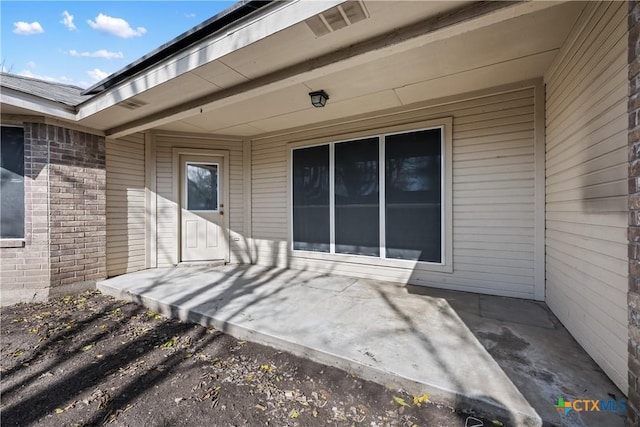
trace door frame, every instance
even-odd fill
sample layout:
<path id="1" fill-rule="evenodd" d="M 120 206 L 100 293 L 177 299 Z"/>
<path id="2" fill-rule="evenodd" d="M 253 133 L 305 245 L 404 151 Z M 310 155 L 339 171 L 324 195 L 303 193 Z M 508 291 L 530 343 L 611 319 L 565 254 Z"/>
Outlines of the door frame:
<path id="1" fill-rule="evenodd" d="M 182 226 L 181 213 L 182 202 L 181 195 L 181 183 L 182 181 L 180 156 L 208 156 L 221 157 L 223 160 L 223 185 L 221 186 L 223 195 L 222 200 L 224 204 L 223 227 L 222 235 L 226 245 L 224 257 L 224 263 L 230 262 L 230 255 L 229 198 L 230 188 L 229 184 L 230 174 L 229 158 L 230 154 L 228 150 L 203 149 L 199 148 L 179 147 L 174 147 L 172 150 L 172 192 L 175 209 L 175 235 L 174 242 L 175 258 L 178 264 L 182 263 L 181 255 L 181 231 Z"/>

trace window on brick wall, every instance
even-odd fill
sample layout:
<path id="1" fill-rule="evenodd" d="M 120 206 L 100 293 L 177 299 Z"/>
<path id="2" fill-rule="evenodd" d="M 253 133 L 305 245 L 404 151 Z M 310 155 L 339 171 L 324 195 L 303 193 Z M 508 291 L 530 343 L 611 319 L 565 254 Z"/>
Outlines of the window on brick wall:
<path id="1" fill-rule="evenodd" d="M 25 212 L 24 189 L 24 129 L 17 127 L 2 126 L 0 138 L 0 238 L 24 238 L 24 222 Z"/>

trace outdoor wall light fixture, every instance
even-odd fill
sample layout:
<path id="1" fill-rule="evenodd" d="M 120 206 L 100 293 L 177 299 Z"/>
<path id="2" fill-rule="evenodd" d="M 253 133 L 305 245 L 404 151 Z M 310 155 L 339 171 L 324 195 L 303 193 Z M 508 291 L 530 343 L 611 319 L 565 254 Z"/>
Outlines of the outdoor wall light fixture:
<path id="1" fill-rule="evenodd" d="M 309 94 L 311 101 L 311 103 L 314 107 L 319 108 L 324 107 L 329 97 L 325 91 L 322 90 L 318 91 L 310 92 Z"/>

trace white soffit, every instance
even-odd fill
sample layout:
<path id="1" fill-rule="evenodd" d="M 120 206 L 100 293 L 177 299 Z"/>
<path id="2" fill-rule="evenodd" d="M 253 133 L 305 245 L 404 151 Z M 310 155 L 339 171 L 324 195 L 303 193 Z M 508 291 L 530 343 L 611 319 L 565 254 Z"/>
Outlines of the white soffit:
<path id="1" fill-rule="evenodd" d="M 541 76 L 584 4 L 578 3 L 534 3 L 514 4 L 454 25 L 437 27 L 434 31 L 402 39 L 402 29 L 395 30 L 392 37 L 366 38 L 375 42 L 371 51 L 358 51 L 351 57 L 353 44 L 345 51 L 341 51 L 335 61 L 331 60 L 316 68 L 314 60 L 306 66 L 282 70 L 270 81 L 270 75 L 232 88 L 219 95 L 206 96 L 140 120 L 134 119 L 121 126 L 112 127 L 107 133 L 119 136 L 154 127 L 170 128 L 170 122 L 179 120 L 210 132 L 228 129 L 245 133 L 253 128 L 272 131 L 330 119 L 337 115 L 351 115 L 416 102 L 411 96 L 425 100 L 462 92 L 461 87 L 473 90 Z M 273 63 L 263 66 L 257 58 L 252 61 L 249 52 L 267 42 L 263 40 L 221 59 L 228 68 L 219 69 L 244 75 L 262 66 L 262 72 L 269 72 Z M 365 2 L 371 17 L 361 22 L 364 33 L 374 30 L 368 25 L 376 19 L 376 13 L 398 20 L 402 18 L 395 5 L 420 5 L 424 2 Z M 305 30 L 308 37 L 315 37 L 305 23 L 301 23 L 273 36 L 271 49 L 279 46 L 284 50 L 299 43 Z M 357 24 L 318 38 L 307 50 L 328 49 L 334 43 L 346 43 L 340 33 L 354 31 L 358 28 Z M 304 91 L 326 89 L 332 98 L 324 109 L 311 109 Z M 405 20 L 412 16 L 408 7 L 403 11 Z M 276 61 L 289 61 L 288 55 L 280 55 Z M 409 87 L 421 84 L 413 95 Z M 202 76 L 206 66 L 196 71 Z M 443 7 L 441 3 L 425 2 Z M 273 50 L 264 50 L 272 56 Z"/>
<path id="2" fill-rule="evenodd" d="M 298 1 L 282 2 L 279 7 L 250 19 L 237 25 L 233 25 L 224 31 L 156 65 L 148 71 L 98 95 L 81 105 L 78 115 L 78 119 L 90 116 L 120 101 L 143 92 L 180 75 L 259 41 L 338 4 L 344 0 Z"/>
<path id="3" fill-rule="evenodd" d="M 413 85 L 456 74 L 463 73 L 550 52 L 557 50 L 571 29 L 571 23 L 583 6 L 578 3 L 568 3 L 559 6 L 466 33 L 372 61 L 352 68 L 315 79 L 308 80 L 304 83 L 311 88 L 327 90 L 333 101 L 346 99 L 388 89 L 396 89 L 404 105 L 416 101 L 416 96 L 426 99 L 434 98 L 427 93 L 411 94 Z M 532 77 L 541 76 L 547 65 L 542 64 L 543 68 L 538 67 L 526 73 Z M 503 74 L 496 74 L 496 85 L 500 85 L 500 79 L 519 77 Z M 508 72 L 508 67 L 501 67 L 504 72 Z"/>
<path id="4" fill-rule="evenodd" d="M 304 21 L 295 21 L 301 12 L 292 13 L 291 8 L 282 8 L 272 12 L 264 18 L 264 23 L 251 23 L 263 32 L 265 27 L 281 28 L 285 22 L 290 26 L 249 43 L 227 54 L 218 45 L 234 40 L 216 40 L 212 42 L 202 43 L 200 48 L 194 48 L 149 70 L 145 74 L 122 85 L 116 90 L 107 91 L 108 94 L 98 95 L 95 102 L 82 105 L 78 117 L 86 124 L 105 128 L 104 122 L 112 128 L 150 113 L 150 109 L 134 111 L 125 119 L 109 107 L 132 96 L 150 99 L 157 93 L 160 98 L 164 97 L 162 82 L 171 79 L 175 81 L 187 74 L 195 75 L 213 84 L 213 86 L 204 85 L 196 90 L 183 90 L 179 99 L 174 97 L 169 104 L 175 105 L 190 99 L 194 99 L 209 93 L 215 93 L 221 88 L 229 88 L 308 60 L 327 54 L 400 27 L 462 6 L 470 2 L 464 1 L 440 2 L 388 1 L 367 2 L 367 8 L 371 10 L 371 17 L 318 39 Z M 304 1 L 294 3 L 305 9 L 306 14 L 313 16 L 341 2 Z M 281 15 L 281 23 L 271 24 L 265 22 Z M 153 103 L 165 107 L 168 102 Z M 229 38 L 237 38 L 235 33 L 230 33 Z"/>

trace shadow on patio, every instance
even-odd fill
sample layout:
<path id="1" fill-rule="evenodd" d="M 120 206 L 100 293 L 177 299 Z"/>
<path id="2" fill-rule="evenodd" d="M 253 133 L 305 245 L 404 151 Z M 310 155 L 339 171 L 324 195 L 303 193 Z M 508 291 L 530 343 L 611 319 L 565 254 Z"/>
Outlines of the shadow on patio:
<path id="1" fill-rule="evenodd" d="M 608 412 L 574 413 L 562 418 L 553 406 L 559 396 L 569 399 L 618 399 L 624 397 L 579 346 L 543 304 L 529 301 L 440 290 L 294 270 L 243 265 L 239 266 L 152 269 L 124 275 L 100 282 L 97 289 L 109 295 L 137 302 L 169 316 L 214 327 L 238 338 L 264 344 L 352 372 L 360 377 L 393 387 L 399 387 L 415 395 L 427 393 L 431 399 L 461 409 L 470 409 L 505 420 L 507 425 L 538 425 L 542 423 L 572 425 L 624 425 L 623 415 Z"/>

